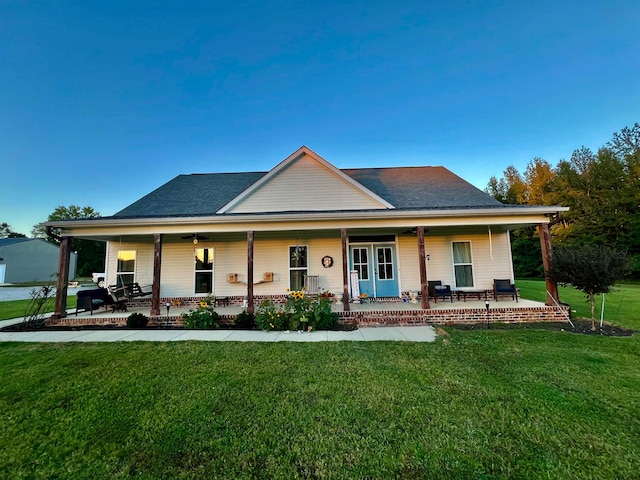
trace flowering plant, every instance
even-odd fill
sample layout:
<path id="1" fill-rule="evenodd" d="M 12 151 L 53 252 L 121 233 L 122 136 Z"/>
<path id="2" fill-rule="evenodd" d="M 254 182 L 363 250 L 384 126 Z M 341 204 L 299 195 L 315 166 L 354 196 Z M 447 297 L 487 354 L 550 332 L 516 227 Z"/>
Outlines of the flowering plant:
<path id="1" fill-rule="evenodd" d="M 333 328 L 337 323 L 338 315 L 330 310 L 332 303 L 329 295 L 321 295 L 316 298 L 310 298 L 304 289 L 296 291 L 287 290 L 287 299 L 284 305 L 278 307 L 270 300 L 265 300 L 258 306 L 255 317 L 256 323 L 262 330 L 296 330 L 300 331 Z"/>
<path id="2" fill-rule="evenodd" d="M 220 319 L 219 315 L 214 308 L 215 299 L 209 295 L 199 302 L 199 306 L 196 310 L 190 309 L 187 313 L 183 314 L 183 321 L 186 328 L 193 329 L 219 328 L 218 320 Z"/>

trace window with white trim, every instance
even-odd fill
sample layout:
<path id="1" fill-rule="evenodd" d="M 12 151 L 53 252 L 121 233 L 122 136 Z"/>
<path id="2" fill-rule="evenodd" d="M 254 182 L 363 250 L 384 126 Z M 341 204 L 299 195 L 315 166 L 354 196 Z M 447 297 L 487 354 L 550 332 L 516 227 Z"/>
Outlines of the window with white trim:
<path id="1" fill-rule="evenodd" d="M 210 294 L 213 290 L 213 277 L 214 255 L 214 248 L 196 248 L 194 253 L 195 255 L 195 294 Z"/>
<path id="2" fill-rule="evenodd" d="M 369 272 L 368 247 L 352 247 L 352 256 L 353 270 L 356 270 L 358 273 L 358 279 L 360 280 L 369 281 Z"/>
<path id="3" fill-rule="evenodd" d="M 453 260 L 455 285 L 457 288 L 474 287 L 472 254 L 471 249 L 471 242 L 452 242 Z"/>
<path id="4" fill-rule="evenodd" d="M 116 280 L 116 285 L 119 287 L 132 284 L 135 282 L 135 273 L 136 251 L 118 251 L 117 259 Z"/>
<path id="5" fill-rule="evenodd" d="M 289 246 L 289 269 L 290 283 L 289 288 L 294 291 L 301 290 L 305 284 L 305 277 L 308 273 L 308 251 L 307 246 L 296 245 L 296 246 Z"/>

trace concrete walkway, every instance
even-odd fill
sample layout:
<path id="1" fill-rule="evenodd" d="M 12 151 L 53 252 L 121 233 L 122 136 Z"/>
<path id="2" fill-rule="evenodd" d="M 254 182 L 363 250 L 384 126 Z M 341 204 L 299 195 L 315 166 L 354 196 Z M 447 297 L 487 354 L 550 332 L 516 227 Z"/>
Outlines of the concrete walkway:
<path id="1" fill-rule="evenodd" d="M 345 341 L 394 341 L 417 342 L 433 342 L 436 338 L 435 328 L 429 326 L 397 326 L 393 327 L 367 327 L 352 331 L 319 331 L 299 333 L 295 332 L 267 332 L 256 330 L 136 330 L 87 330 L 65 331 L 9 332 L 0 332 L 0 342 L 107 342 L 130 341 L 225 341 L 248 342 L 280 342 L 285 341 L 298 342 Z M 0 328 L 21 321 L 21 319 L 0 321 Z"/>

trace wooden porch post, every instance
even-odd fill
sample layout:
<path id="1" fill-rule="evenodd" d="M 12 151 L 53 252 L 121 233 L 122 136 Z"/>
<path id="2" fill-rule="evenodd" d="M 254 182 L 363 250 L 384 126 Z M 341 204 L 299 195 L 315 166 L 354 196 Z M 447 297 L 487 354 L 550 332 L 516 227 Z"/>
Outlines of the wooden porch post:
<path id="1" fill-rule="evenodd" d="M 347 243 L 347 233 L 345 228 L 341 228 L 342 261 L 343 281 L 343 295 L 342 299 L 343 305 L 343 311 L 350 311 L 349 300 L 349 279 Z"/>
<path id="2" fill-rule="evenodd" d="M 421 290 L 421 298 L 422 300 L 421 305 L 422 309 L 430 309 L 428 290 L 425 247 L 424 238 L 424 226 L 417 226 L 417 232 L 419 255 L 420 282 Z"/>
<path id="3" fill-rule="evenodd" d="M 72 237 L 62 237 L 60 245 L 59 258 L 58 275 L 56 289 L 55 311 L 52 318 L 57 319 L 66 318 L 67 294 L 69 277 L 70 255 L 70 250 Z"/>
<path id="4" fill-rule="evenodd" d="M 254 312 L 254 302 L 253 279 L 253 270 L 254 248 L 254 231 L 247 231 L 247 245 L 248 249 L 247 254 L 247 297 L 248 303 L 247 308 L 247 312 L 252 313 Z"/>
<path id="5" fill-rule="evenodd" d="M 152 297 L 151 316 L 155 316 L 160 315 L 160 291 L 161 269 L 162 243 L 163 234 L 154 234 L 154 255 L 153 272 Z"/>
<path id="6" fill-rule="evenodd" d="M 547 296 L 546 305 L 554 305 L 556 301 L 559 304 L 559 299 L 557 283 L 551 280 L 547 275 L 551 267 L 552 255 L 552 246 L 549 228 L 549 225 L 545 223 L 538 224 L 538 231 L 540 239 L 542 252 L 543 266 L 545 277 L 546 289 L 548 293 Z"/>

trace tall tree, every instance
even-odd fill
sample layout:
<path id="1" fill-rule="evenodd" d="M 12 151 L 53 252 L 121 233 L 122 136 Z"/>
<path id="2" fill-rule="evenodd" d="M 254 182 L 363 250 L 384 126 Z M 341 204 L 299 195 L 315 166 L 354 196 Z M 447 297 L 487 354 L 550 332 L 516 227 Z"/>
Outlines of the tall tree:
<path id="1" fill-rule="evenodd" d="M 0 226 L 0 239 L 5 238 L 26 238 L 26 235 L 13 231 L 13 230 L 9 224 L 5 223 L 1 223 Z"/>
<path id="2" fill-rule="evenodd" d="M 77 275 L 81 277 L 90 276 L 92 272 L 104 272 L 104 266 L 106 247 L 105 242 L 74 238 L 71 243 L 71 249 L 78 252 L 78 256 Z M 80 219 L 88 219 L 100 217 L 100 213 L 89 206 L 82 207 L 75 205 L 70 205 L 69 207 L 59 206 L 49 215 L 47 221 L 73 220 Z M 47 236 L 44 222 L 35 226 L 32 233 L 34 237 L 43 238 L 54 243 L 59 243 L 58 241 Z"/>
<path id="3" fill-rule="evenodd" d="M 100 217 L 100 213 L 91 207 L 87 206 L 81 207 L 73 204 L 68 207 L 64 206 L 59 206 L 48 216 L 47 221 L 73 220 L 78 219 L 87 219 Z M 35 226 L 32 231 L 32 236 L 36 238 L 42 238 L 55 243 L 60 243 L 56 240 L 49 237 L 46 233 L 46 228 L 43 221 Z"/>
<path id="4" fill-rule="evenodd" d="M 555 178 L 555 173 L 552 167 L 546 160 L 539 158 L 534 158 L 528 165 L 524 174 L 525 192 L 524 198 L 527 205 L 549 205 L 551 199 L 550 196 L 552 193 L 552 185 Z"/>

